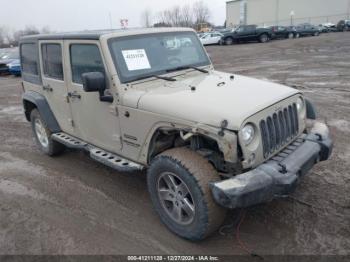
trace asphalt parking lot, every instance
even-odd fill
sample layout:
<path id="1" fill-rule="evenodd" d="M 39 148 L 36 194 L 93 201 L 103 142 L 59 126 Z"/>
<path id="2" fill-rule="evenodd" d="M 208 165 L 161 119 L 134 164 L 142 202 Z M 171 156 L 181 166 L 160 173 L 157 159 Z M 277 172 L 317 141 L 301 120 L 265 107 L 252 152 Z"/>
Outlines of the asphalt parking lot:
<path id="1" fill-rule="evenodd" d="M 20 78 L 0 77 L 0 254 L 244 254 L 235 237 L 235 218 L 240 211 L 230 212 L 226 222 L 228 226 L 208 239 L 199 243 L 192 243 L 176 237 L 165 228 L 153 210 L 147 191 L 145 173 L 120 174 L 92 160 L 82 152 L 67 151 L 64 155 L 53 158 L 43 155 L 35 146 L 30 127 L 22 114 Z M 207 48 L 216 69 L 277 82 L 298 88 L 316 105 L 320 118 L 329 123 L 335 142 L 335 148 L 331 160 L 321 163 L 306 176 L 291 199 L 283 199 L 248 209 L 240 230 L 240 238 L 259 255 L 276 254 L 349 254 L 350 246 L 350 69 L 350 33 L 334 33 L 315 37 L 270 42 L 266 44 L 242 44 L 230 46 L 211 46 Z"/>

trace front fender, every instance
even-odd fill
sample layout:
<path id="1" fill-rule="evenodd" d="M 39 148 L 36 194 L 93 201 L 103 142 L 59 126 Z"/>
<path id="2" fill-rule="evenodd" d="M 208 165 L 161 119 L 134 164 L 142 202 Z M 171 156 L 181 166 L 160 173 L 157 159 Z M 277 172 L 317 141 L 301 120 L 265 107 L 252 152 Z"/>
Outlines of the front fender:
<path id="1" fill-rule="evenodd" d="M 220 150 L 224 156 L 224 160 L 231 163 L 238 163 L 238 139 L 236 134 L 228 130 L 224 130 L 223 136 L 219 134 L 220 129 L 201 124 L 198 124 L 194 126 L 187 125 L 174 123 L 170 123 L 160 122 L 153 126 L 149 133 L 145 142 L 142 147 L 140 152 L 139 161 L 145 164 L 148 164 L 149 151 L 149 147 L 152 139 L 157 130 L 163 129 L 164 130 L 176 130 L 180 131 L 183 130 L 187 132 L 191 133 L 195 135 L 200 135 L 208 137 L 216 141 Z"/>

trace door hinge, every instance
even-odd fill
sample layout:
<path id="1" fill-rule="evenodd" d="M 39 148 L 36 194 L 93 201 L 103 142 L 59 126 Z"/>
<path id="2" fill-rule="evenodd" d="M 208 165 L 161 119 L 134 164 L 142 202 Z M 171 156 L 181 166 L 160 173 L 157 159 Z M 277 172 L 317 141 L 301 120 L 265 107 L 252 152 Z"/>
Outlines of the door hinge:
<path id="1" fill-rule="evenodd" d="M 69 121 L 72 127 L 76 126 L 75 125 L 74 120 L 73 119 L 69 119 Z"/>
<path id="2" fill-rule="evenodd" d="M 114 106 L 110 106 L 109 111 L 110 113 L 116 116 L 120 115 L 119 114 L 118 107 L 113 105 Z"/>

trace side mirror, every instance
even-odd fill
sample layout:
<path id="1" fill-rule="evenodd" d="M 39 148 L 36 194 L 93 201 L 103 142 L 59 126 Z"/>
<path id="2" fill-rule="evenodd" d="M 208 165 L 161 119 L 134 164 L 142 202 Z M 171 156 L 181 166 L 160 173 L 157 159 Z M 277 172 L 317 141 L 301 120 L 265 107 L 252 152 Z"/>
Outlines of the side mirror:
<path id="1" fill-rule="evenodd" d="M 104 74 L 101 72 L 89 72 L 87 73 L 83 73 L 82 76 L 83 88 L 85 92 L 99 92 L 100 100 L 100 101 L 104 102 L 108 102 L 112 103 L 113 101 L 113 96 L 105 96 L 104 93 L 106 89 L 106 83 Z"/>
<path id="2" fill-rule="evenodd" d="M 90 72 L 86 73 L 83 73 L 82 76 L 83 88 L 85 92 L 98 92 L 103 95 L 104 92 L 106 88 L 105 78 L 103 73 L 99 72 Z"/>

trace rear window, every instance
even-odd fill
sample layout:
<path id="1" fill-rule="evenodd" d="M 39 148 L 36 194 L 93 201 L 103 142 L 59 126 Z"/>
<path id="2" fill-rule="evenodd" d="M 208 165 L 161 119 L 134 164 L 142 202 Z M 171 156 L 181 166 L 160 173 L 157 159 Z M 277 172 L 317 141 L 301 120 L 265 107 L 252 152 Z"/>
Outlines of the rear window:
<path id="1" fill-rule="evenodd" d="M 38 54 L 37 45 L 35 44 L 22 44 L 21 47 L 21 54 L 22 72 L 24 73 L 37 76 L 39 75 L 38 64 Z"/>
<path id="2" fill-rule="evenodd" d="M 22 69 L 22 78 L 25 82 L 29 82 L 31 83 L 40 85 L 41 83 L 41 77 L 39 63 L 38 47 L 37 43 L 36 43 L 30 42 L 32 43 L 22 43 L 20 47 L 21 71 Z"/>
<path id="3" fill-rule="evenodd" d="M 63 71 L 62 58 L 62 54 L 61 45 L 59 44 L 44 44 L 43 43 L 42 48 L 43 70 L 46 77 L 57 79 L 59 80 L 63 80 Z"/>

